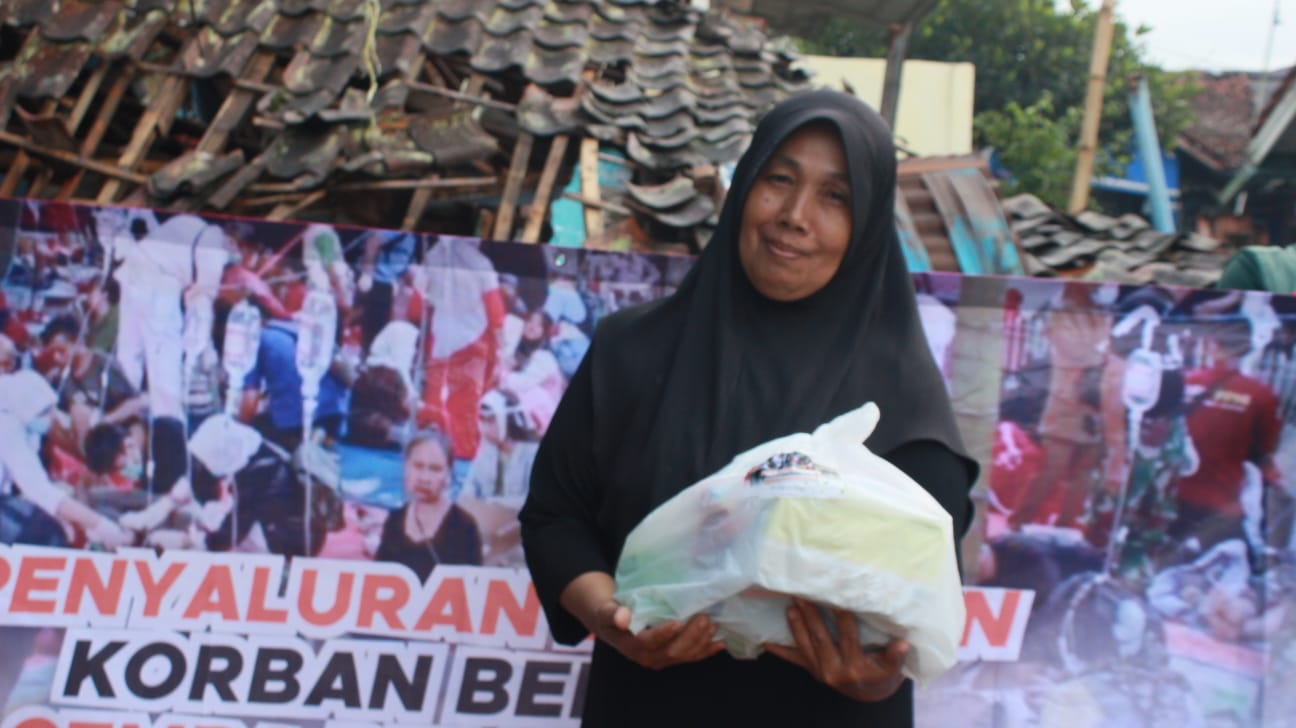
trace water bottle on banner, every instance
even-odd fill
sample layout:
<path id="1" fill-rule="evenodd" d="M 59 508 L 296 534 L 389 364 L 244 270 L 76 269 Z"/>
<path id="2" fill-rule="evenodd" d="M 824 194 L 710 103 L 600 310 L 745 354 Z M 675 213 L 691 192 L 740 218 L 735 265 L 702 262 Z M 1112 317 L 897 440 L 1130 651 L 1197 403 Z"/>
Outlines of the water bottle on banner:
<path id="1" fill-rule="evenodd" d="M 259 349 L 261 326 L 260 311 L 245 299 L 232 309 L 227 320 L 223 345 L 222 365 L 228 377 L 227 411 L 232 415 L 236 413 L 244 381 L 249 373 L 255 368 Z"/>
<path id="2" fill-rule="evenodd" d="M 320 382 L 331 364 L 336 341 L 337 311 L 333 296 L 327 291 L 316 288 L 307 294 L 298 316 L 298 334 L 296 346 L 296 365 L 302 381 L 302 393 L 305 400 L 313 399 L 318 396 Z"/>

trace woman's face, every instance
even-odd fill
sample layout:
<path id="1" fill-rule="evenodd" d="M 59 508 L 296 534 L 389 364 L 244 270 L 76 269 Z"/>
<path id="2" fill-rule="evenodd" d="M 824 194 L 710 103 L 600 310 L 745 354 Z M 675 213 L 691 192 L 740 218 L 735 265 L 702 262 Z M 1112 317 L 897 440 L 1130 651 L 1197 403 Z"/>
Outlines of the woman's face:
<path id="1" fill-rule="evenodd" d="M 760 171 L 746 199 L 739 236 L 739 256 L 744 271 L 754 287 L 765 297 L 778 301 L 795 301 L 811 295 L 827 285 L 841 264 L 851 236 L 851 191 L 844 151 L 839 136 L 830 128 L 814 125 L 802 128 L 784 141 Z"/>
<path id="2" fill-rule="evenodd" d="M 532 313 L 526 318 L 522 334 L 525 339 L 530 342 L 537 342 L 544 338 L 546 331 L 546 326 L 545 315 L 543 311 L 537 311 Z"/>
<path id="3" fill-rule="evenodd" d="M 439 501 L 447 485 L 448 467 L 448 457 L 436 441 L 424 441 L 412 447 L 406 456 L 404 467 L 404 481 L 407 494 L 412 502 L 425 504 Z"/>

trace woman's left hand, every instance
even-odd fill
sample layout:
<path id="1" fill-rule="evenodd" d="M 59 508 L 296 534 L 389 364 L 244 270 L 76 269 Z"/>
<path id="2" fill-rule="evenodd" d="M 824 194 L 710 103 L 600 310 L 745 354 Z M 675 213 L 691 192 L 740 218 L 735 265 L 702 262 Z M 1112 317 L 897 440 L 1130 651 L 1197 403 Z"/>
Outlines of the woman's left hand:
<path id="1" fill-rule="evenodd" d="M 773 654 L 806 669 L 817 679 L 853 699 L 866 702 L 880 701 L 893 695 L 905 679 L 900 670 L 910 646 L 905 640 L 892 640 L 883 650 L 866 651 L 860 646 L 854 614 L 847 611 L 832 610 L 840 641 L 834 640 L 817 607 L 801 599 L 794 599 L 788 610 L 788 621 L 796 646 L 792 647 L 768 643 L 763 646 Z"/>

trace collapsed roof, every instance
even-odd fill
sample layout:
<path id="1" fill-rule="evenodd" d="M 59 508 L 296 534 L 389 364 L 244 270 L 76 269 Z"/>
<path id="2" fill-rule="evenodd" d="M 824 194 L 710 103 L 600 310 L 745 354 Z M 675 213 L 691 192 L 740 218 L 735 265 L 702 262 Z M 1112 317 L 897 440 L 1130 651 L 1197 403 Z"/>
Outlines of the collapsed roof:
<path id="1" fill-rule="evenodd" d="M 771 105 L 808 84 L 788 41 L 773 41 L 754 26 L 670 0 L 15 0 L 0 7 L 0 61 L 0 149 L 10 153 L 1 193 L 255 215 L 328 219 L 347 214 L 366 224 L 426 228 L 447 224 L 439 209 L 492 210 L 494 237 L 515 237 L 527 200 L 543 214 L 556 182 L 578 158 L 589 164 L 602 152 L 625 157 L 640 190 L 630 206 L 686 240 L 684 228 L 711 214 L 715 206 L 686 199 L 678 192 L 746 150 L 754 123 Z M 589 210 L 629 210 L 601 197 L 596 186 L 577 195 Z M 539 226 L 528 219 L 524 234 L 536 240 Z M 672 193 L 645 192 L 659 185 Z"/>

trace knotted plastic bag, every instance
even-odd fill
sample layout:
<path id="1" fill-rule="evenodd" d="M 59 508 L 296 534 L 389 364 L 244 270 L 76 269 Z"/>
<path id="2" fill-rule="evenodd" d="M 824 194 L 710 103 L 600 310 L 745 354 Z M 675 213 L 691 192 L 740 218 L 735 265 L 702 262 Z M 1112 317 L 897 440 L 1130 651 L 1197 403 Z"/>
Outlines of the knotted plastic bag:
<path id="1" fill-rule="evenodd" d="M 717 636 L 736 658 L 756 658 L 764 643 L 795 644 L 785 617 L 791 595 L 856 614 L 861 645 L 868 649 L 901 637 L 911 644 L 902 672 L 921 684 L 954 665 L 965 616 L 950 516 L 925 489 L 862 444 L 880 420 L 879 408 L 871 403 L 820 426 L 811 434 L 801 433 L 771 440 L 735 457 L 728 466 L 686 489 L 650 513 L 628 536 L 616 571 L 617 601 L 632 610 L 631 632 L 705 612 L 717 626 Z"/>

